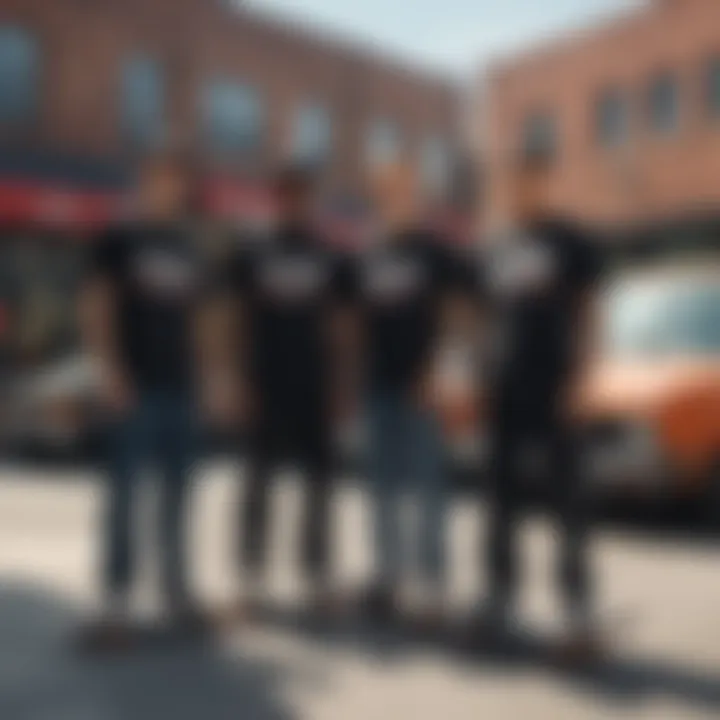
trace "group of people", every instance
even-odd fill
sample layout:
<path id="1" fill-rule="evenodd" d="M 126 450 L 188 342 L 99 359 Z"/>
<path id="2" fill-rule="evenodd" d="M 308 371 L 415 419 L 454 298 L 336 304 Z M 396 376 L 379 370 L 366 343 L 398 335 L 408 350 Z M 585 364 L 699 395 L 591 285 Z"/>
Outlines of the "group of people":
<path id="1" fill-rule="evenodd" d="M 144 464 L 152 459 L 161 471 L 162 494 L 157 525 L 162 586 L 171 618 L 182 625 L 201 620 L 188 580 L 186 520 L 203 421 L 236 432 L 246 460 L 245 490 L 238 518 L 239 611 L 249 611 L 266 576 L 270 479 L 279 462 L 292 461 L 305 478 L 306 504 L 300 545 L 304 573 L 311 586 L 313 607 L 327 613 L 337 606 L 331 578 L 331 500 L 336 474 L 334 429 L 351 414 L 362 413 L 365 422 L 368 485 L 374 505 L 375 578 L 358 599 L 363 614 L 389 621 L 400 611 L 404 576 L 400 500 L 406 489 L 415 492 L 420 517 L 415 542 L 424 589 L 423 621 L 441 623 L 446 579 L 445 519 L 451 493 L 437 403 L 437 358 L 446 334 L 457 333 L 480 346 L 492 456 L 488 467 L 490 530 L 487 545 L 489 593 L 478 609 L 477 628 L 481 634 L 511 627 L 517 588 L 516 529 L 521 506 L 524 449 L 539 442 L 547 448 L 549 479 L 564 535 L 559 574 L 570 620 L 568 640 L 575 648 L 591 649 L 595 637 L 585 553 L 588 518 L 572 418 L 573 375 L 581 368 L 599 262 L 593 244 L 570 222 L 553 212 L 537 168 L 523 168 L 515 199 L 516 229 L 476 248 L 456 248 L 422 223 L 422 206 L 413 172 L 400 164 L 378 170 L 368 184 L 377 223 L 358 252 L 344 253 L 316 231 L 313 219 L 316 189 L 312 173 L 294 165 L 279 169 L 272 181 L 277 216 L 269 231 L 238 237 L 229 256 L 211 257 L 204 251 L 202 225 L 192 222 L 193 175 L 181 153 L 161 152 L 146 161 L 138 176 L 136 218 L 105 232 L 91 247 L 81 316 L 86 343 L 100 370 L 101 401 L 112 424 L 108 449 L 108 513 L 103 524 L 105 614 L 91 634 L 96 642 L 122 643 L 128 628 L 129 594 L 136 566 L 133 502 Z"/>

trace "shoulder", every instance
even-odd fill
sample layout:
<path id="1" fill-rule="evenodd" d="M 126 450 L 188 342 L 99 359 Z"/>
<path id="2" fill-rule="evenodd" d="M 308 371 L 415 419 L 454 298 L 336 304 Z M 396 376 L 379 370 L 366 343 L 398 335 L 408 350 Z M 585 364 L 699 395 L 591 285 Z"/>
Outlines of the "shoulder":
<path id="1" fill-rule="evenodd" d="M 129 247 L 134 244 L 139 233 L 139 229 L 137 225 L 128 221 L 125 221 L 109 225 L 100 232 L 96 239 L 97 244 L 111 245 L 119 247 Z"/>
<path id="2" fill-rule="evenodd" d="M 442 257 L 445 253 L 446 248 L 439 234 L 430 229 L 422 228 L 415 230 L 404 239 L 404 245 L 406 252 L 431 262 Z"/>
<path id="3" fill-rule="evenodd" d="M 567 218 L 559 217 L 545 220 L 530 228 L 530 232 L 540 238 L 562 249 L 566 248 L 570 249 L 591 243 L 591 234 L 587 228 L 580 222 Z"/>
<path id="4" fill-rule="evenodd" d="M 238 232 L 233 235 L 228 246 L 224 261 L 227 276 L 238 282 L 246 281 L 252 274 L 252 269 L 257 263 L 265 245 L 259 241 L 255 235 L 250 235 L 245 232 Z"/>
<path id="5" fill-rule="evenodd" d="M 555 226 L 553 234 L 556 246 L 570 257 L 577 257 L 589 261 L 599 262 L 602 244 L 598 234 L 585 225 L 578 222 L 567 221 Z"/>
<path id="6" fill-rule="evenodd" d="M 131 225 L 124 223 L 109 226 L 105 228 L 91 241 L 87 250 L 87 256 L 91 266 L 103 272 L 116 272 L 125 262 L 127 258 L 136 246 L 136 233 Z"/>
<path id="7" fill-rule="evenodd" d="M 441 268 L 450 266 L 453 267 L 462 260 L 463 255 L 461 249 L 452 243 L 448 237 L 436 231 L 429 230 L 422 233 L 418 239 L 418 246 L 425 257 L 435 265 Z"/>
<path id="8" fill-rule="evenodd" d="M 329 247 L 325 246 L 322 250 L 322 254 L 332 266 L 346 267 L 354 263 L 357 257 L 357 253 L 354 253 L 346 249 L 342 248 Z"/>

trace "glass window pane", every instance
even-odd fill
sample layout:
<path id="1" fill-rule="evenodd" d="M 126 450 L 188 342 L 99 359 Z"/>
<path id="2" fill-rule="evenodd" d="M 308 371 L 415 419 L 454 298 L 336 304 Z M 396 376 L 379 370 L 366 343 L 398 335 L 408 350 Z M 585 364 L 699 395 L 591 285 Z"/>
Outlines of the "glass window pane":
<path id="1" fill-rule="evenodd" d="M 555 155 L 557 147 L 557 129 L 554 117 L 546 113 L 537 113 L 529 116 L 526 121 L 523 133 L 523 152 L 526 157 L 549 158 Z"/>
<path id="2" fill-rule="evenodd" d="M 680 109 L 679 104 L 679 90 L 675 79 L 670 75 L 663 75 L 655 80 L 650 88 L 649 103 L 650 124 L 653 129 L 659 132 L 667 133 L 676 130 L 679 124 Z"/>
<path id="3" fill-rule="evenodd" d="M 331 150 L 332 134 L 332 126 L 329 114 L 323 106 L 316 104 L 310 104 L 300 107 L 296 115 L 293 128 L 292 143 L 292 154 L 299 159 L 320 162 L 326 160 Z"/>
<path id="4" fill-rule="evenodd" d="M 122 124 L 125 135 L 132 143 L 146 146 L 158 143 L 163 138 L 164 92 L 162 74 L 158 64 L 146 58 L 133 58 L 124 65 L 122 83 Z"/>
<path id="5" fill-rule="evenodd" d="M 205 126 L 206 139 L 212 150 L 226 152 L 245 152 L 256 149 L 260 146 L 262 137 L 263 115 L 261 103 L 257 93 L 249 86 L 229 81 L 217 80 L 207 88 L 204 100 Z"/>
<path id="6" fill-rule="evenodd" d="M 609 146 L 623 143 L 629 136 L 629 116 L 628 105 L 622 91 L 611 90 L 603 94 L 598 102 L 596 119 L 598 140 L 603 145 Z"/>
<path id="7" fill-rule="evenodd" d="M 446 190 L 450 179 L 451 167 L 451 157 L 449 144 L 440 136 L 435 135 L 425 139 L 422 149 L 421 166 L 421 172 L 425 189 L 433 193 L 439 193 Z"/>
<path id="8" fill-rule="evenodd" d="M 399 130 L 393 122 L 385 119 L 374 121 L 370 128 L 366 141 L 366 156 L 368 161 L 372 164 L 391 162 L 395 161 L 399 156 L 401 145 L 401 138 Z"/>
<path id="9" fill-rule="evenodd" d="M 32 118 L 37 109 L 38 91 L 39 61 L 36 44 L 28 34 L 18 28 L 10 27 L 0 27 L 0 121 L 4 124 L 14 124 L 24 122 Z"/>
<path id="10" fill-rule="evenodd" d="M 711 62 L 708 74 L 708 104 L 711 117 L 720 118 L 720 56 Z"/>

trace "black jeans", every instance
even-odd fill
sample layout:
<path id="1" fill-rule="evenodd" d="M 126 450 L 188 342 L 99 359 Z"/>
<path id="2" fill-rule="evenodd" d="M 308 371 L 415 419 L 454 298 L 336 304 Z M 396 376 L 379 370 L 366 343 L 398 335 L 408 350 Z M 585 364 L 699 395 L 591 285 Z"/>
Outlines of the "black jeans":
<path id="1" fill-rule="evenodd" d="M 289 461 L 302 473 L 305 483 L 305 510 L 302 531 L 301 548 L 303 569 L 311 580 L 321 582 L 329 574 L 329 539 L 333 468 L 329 428 L 318 413 L 307 407 L 305 412 L 296 413 L 296 405 L 285 409 L 265 414 L 264 421 L 255 428 L 250 437 L 246 483 L 247 489 L 240 512 L 239 557 L 241 568 L 255 574 L 263 569 L 266 562 L 269 503 L 272 475 L 279 463 Z"/>
<path id="2" fill-rule="evenodd" d="M 553 400 L 533 406 L 504 401 L 497 404 L 495 409 L 490 468 L 490 514 L 488 552 L 491 595 L 506 602 L 512 602 L 517 590 L 518 570 L 517 534 L 527 489 L 524 484 L 528 448 L 540 448 L 546 460 L 544 476 L 548 484 L 550 505 L 560 530 L 560 549 L 557 566 L 558 581 L 569 609 L 586 609 L 589 598 L 587 542 L 590 519 L 589 496 L 580 465 L 580 448 L 572 428 L 555 406 Z"/>

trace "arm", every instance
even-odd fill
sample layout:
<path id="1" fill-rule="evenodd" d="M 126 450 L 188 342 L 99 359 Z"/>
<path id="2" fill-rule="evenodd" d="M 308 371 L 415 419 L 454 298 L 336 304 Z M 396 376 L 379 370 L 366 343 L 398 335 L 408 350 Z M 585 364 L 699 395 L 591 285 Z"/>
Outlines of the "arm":
<path id="1" fill-rule="evenodd" d="M 250 341 L 248 304 L 243 297 L 248 285 L 248 258 L 239 252 L 227 259 L 226 267 L 199 317 L 198 331 L 199 363 L 204 409 L 215 420 L 222 424 L 245 421 L 254 408 L 254 397 L 249 384 L 249 359 Z"/>
<path id="2" fill-rule="evenodd" d="M 333 284 L 329 324 L 331 371 L 331 385 L 332 411 L 338 419 L 343 420 L 353 411 L 356 401 L 360 394 L 364 368 L 363 363 L 364 356 L 361 308 L 356 265 L 351 258 L 346 257 L 339 260 Z"/>
<path id="3" fill-rule="evenodd" d="M 482 335 L 484 315 L 481 311 L 480 299 L 481 295 L 481 284 L 474 259 L 461 253 L 447 250 L 442 253 L 436 262 L 438 267 L 442 267 L 442 293 L 440 309 L 439 333 L 428 359 L 428 367 L 425 373 L 426 394 L 432 394 L 432 377 L 437 374 L 437 356 L 444 346 L 459 349 L 463 356 L 472 358 L 476 355 Z"/>
<path id="4" fill-rule="evenodd" d="M 575 359 L 574 370 L 569 383 L 569 403 L 571 413 L 576 414 L 582 411 L 583 387 L 589 369 L 595 362 L 598 356 L 601 336 L 601 316 L 597 285 L 602 273 L 602 258 L 599 241 L 595 238 L 587 237 L 583 234 L 577 238 L 577 247 L 576 270 L 578 274 L 579 286 L 575 319 Z"/>
<path id="5" fill-rule="evenodd" d="M 116 308 L 116 291 L 111 279 L 101 275 L 95 275 L 90 278 L 81 292 L 79 310 L 79 322 L 84 348 L 97 364 L 99 375 L 101 399 L 112 412 L 121 413 L 129 410 L 135 400 L 135 392 L 123 363 L 119 343 Z"/>
<path id="6" fill-rule="evenodd" d="M 234 372 L 235 346 L 235 332 L 232 305 L 232 298 L 228 293 L 209 298 L 201 307 L 196 320 L 196 351 L 202 408 L 212 422 L 223 424 L 229 423 L 233 418 L 237 409 L 237 390 Z"/>
<path id="7" fill-rule="evenodd" d="M 337 419 L 344 420 L 352 412 L 356 400 L 361 393 L 363 348 L 360 312 L 355 306 L 346 304 L 332 310 L 330 315 L 331 391 L 333 406 L 332 410 Z"/>
<path id="8" fill-rule="evenodd" d="M 595 362 L 599 351 L 600 323 L 599 305 L 596 293 L 592 291 L 586 291 L 579 299 L 576 318 L 575 357 L 574 371 L 569 379 L 568 388 L 569 397 L 567 401 L 571 416 L 576 417 L 583 413 L 583 392 L 588 372 Z"/>
<path id="9" fill-rule="evenodd" d="M 115 325 L 115 292 L 111 281 L 101 277 L 95 277 L 87 282 L 81 293 L 79 310 L 80 316 L 80 325 L 84 346 L 87 351 L 98 363 L 102 368 L 116 368 L 120 367 L 117 332 Z"/>

